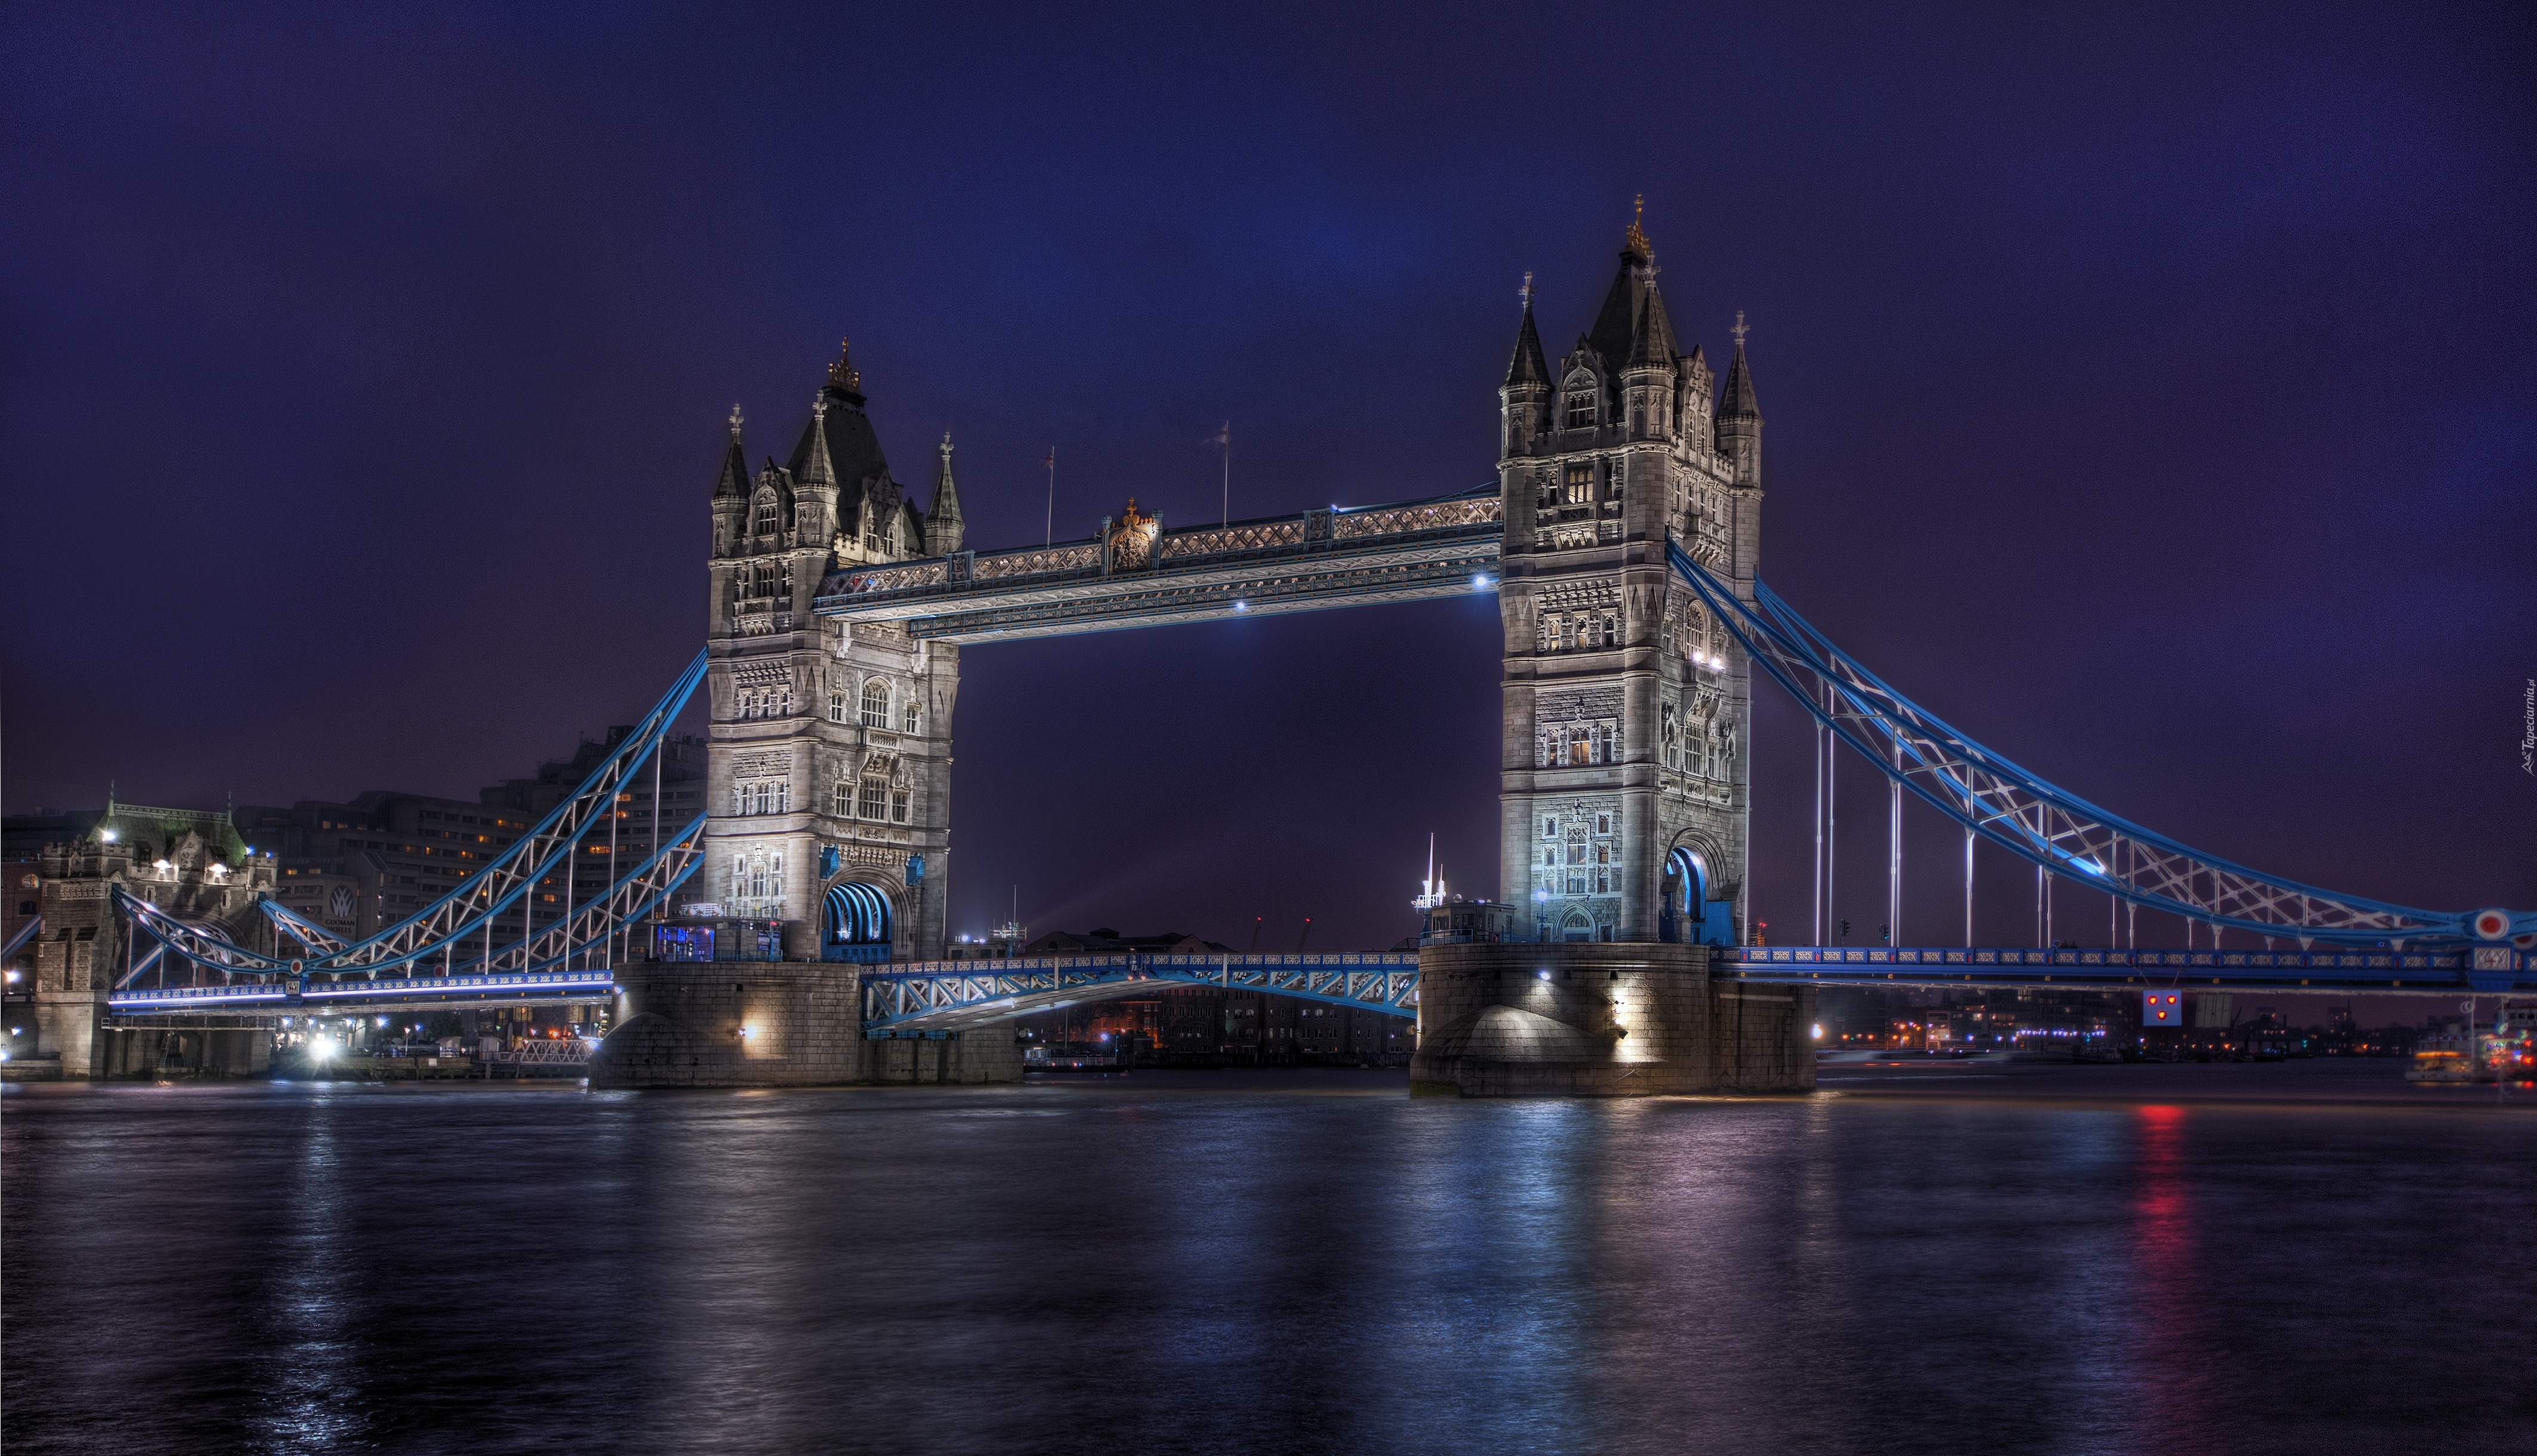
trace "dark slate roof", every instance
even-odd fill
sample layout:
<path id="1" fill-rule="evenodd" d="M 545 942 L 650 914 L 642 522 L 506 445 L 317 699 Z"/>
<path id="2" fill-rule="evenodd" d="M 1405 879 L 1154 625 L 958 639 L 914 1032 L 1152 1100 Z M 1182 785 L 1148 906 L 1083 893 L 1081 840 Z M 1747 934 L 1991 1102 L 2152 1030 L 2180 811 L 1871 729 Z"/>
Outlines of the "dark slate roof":
<path id="1" fill-rule="evenodd" d="M 831 478 L 848 494 L 865 488 L 874 477 L 888 478 L 888 468 L 872 424 L 862 408 L 861 397 L 832 384 L 823 389 L 828 409 L 812 417 L 788 463 L 795 479 L 807 481 L 815 443 L 823 447 Z"/>
<path id="2" fill-rule="evenodd" d="M 1547 368 L 1529 301 L 1525 306 L 1518 340 L 1505 384 L 1511 386 L 1526 384 L 1546 384 L 1548 380 Z"/>
<path id="3" fill-rule="evenodd" d="M 745 498 L 749 495 L 749 472 L 746 462 L 745 450 L 739 434 L 735 430 L 723 458 L 714 491 L 715 498 Z"/>
<path id="4" fill-rule="evenodd" d="M 1588 338 L 1604 361 L 1635 361 L 1644 335 L 1659 362 L 1671 365 L 1675 352 L 1675 338 L 1652 274 L 1643 259 L 1624 253 L 1622 265 Z"/>
<path id="5" fill-rule="evenodd" d="M 1758 405 L 1743 348 L 1738 342 L 1725 383 L 1719 413 L 1720 419 L 1738 418 L 1760 419 Z"/>

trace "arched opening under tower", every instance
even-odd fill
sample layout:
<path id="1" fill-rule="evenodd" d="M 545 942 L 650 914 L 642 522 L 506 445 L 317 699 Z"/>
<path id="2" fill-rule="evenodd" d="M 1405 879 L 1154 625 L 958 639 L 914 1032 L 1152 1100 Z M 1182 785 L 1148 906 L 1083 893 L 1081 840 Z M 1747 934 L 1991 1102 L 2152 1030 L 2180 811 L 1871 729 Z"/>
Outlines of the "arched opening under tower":
<path id="1" fill-rule="evenodd" d="M 878 963 L 890 960 L 893 941 L 893 911 L 889 897 L 876 886 L 854 881 L 844 881 L 831 885 L 825 893 L 821 957 L 822 960 Z"/>

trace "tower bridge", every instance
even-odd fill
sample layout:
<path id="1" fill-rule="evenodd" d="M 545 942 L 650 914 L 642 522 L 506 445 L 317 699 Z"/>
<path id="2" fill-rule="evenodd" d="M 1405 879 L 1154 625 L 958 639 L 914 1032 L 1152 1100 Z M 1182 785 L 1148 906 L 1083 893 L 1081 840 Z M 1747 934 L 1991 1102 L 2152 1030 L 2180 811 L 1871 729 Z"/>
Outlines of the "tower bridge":
<path id="1" fill-rule="evenodd" d="M 1763 424 L 1739 316 L 1724 377 L 1674 334 L 1645 232 L 1633 222 L 1601 309 L 1555 363 L 1542 344 L 1528 285 L 1501 400 L 1497 482 L 1382 504 L 1174 528 L 1129 503 L 1088 538 L 1003 550 L 969 550 L 947 434 L 921 512 L 884 460 L 850 351 L 831 364 L 788 457 L 752 466 L 738 407 L 712 490 L 706 649 L 653 714 L 513 851 L 422 914 L 359 945 L 323 944 L 286 922 L 305 957 L 257 956 L 164 911 L 144 888 L 115 906 L 164 953 L 153 983 L 117 987 L 114 1015 L 144 1016 L 267 993 L 410 1006 L 557 976 L 607 977 L 624 1011 L 593 1075 L 624 1085 L 1009 1079 L 1020 1061 L 999 1023 L 1030 1011 L 1150 990 L 1155 981 L 1256 988 L 1418 1018 L 1417 1081 L 1469 1092 L 1627 1092 L 1812 1086 L 1804 1027 L 1820 983 L 2536 992 L 2537 912 L 2422 910 L 2308 887 L 2207 854 L 2095 808 L 1929 714 L 1807 624 L 1759 574 Z M 1000 962 L 946 960 L 951 733 L 963 644 L 1437 598 L 1493 592 L 1502 617 L 1499 905 L 1410 957 L 1080 958 Z M 1905 796 L 1959 825 L 1967 839 L 1967 945 L 1868 950 L 1752 945 L 1749 861 L 1751 694 L 1758 678 L 1789 693 L 1813 720 L 1819 774 L 1845 747 L 1886 778 L 1898 827 Z M 2185 951 L 1980 949 L 1971 945 L 1971 846 L 1978 838 L 2121 905 L 2183 917 L 2211 942 Z M 591 902 L 544 911 L 525 889 L 594 833 L 692 692 L 710 716 L 706 814 Z M 638 923 L 655 936 L 640 959 L 615 960 Z"/>

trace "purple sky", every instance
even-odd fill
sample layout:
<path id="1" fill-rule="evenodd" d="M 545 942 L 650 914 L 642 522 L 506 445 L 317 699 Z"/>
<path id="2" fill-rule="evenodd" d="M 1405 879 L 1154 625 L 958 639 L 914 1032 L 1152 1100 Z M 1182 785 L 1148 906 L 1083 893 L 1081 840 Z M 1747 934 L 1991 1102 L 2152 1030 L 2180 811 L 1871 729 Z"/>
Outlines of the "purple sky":
<path id="1" fill-rule="evenodd" d="M 1891 11 L 1327 8 L 1082 20 L 898 7 L 375 7 L 292 13 L 93 4 L 17 12 L 0 84 L 0 465 L 7 473 L 7 807 L 155 803 L 284 802 L 382 787 L 468 795 L 648 704 L 700 641 L 709 480 L 734 399 L 761 455 L 790 444 L 839 336 L 850 332 L 893 471 L 922 494 L 950 429 L 974 547 L 1020 544 L 1041 530 L 1044 451 L 1059 448 L 1059 533 L 1079 535 L 1132 495 L 1175 523 L 1213 516 L 1216 422 L 1233 419 L 1237 515 L 1428 496 L 1492 480 L 1495 403 L 1529 268 L 1553 354 L 1589 324 L 1639 191 L 1674 324 L 1719 360 L 1742 308 L 1767 428 L 1763 575 L 1871 667 L 1983 740 L 2106 807 L 2241 862 L 2348 892 L 2442 909 L 2537 901 L 2537 780 L 2520 772 L 2521 684 L 2537 674 L 2532 448 L 2537 152 L 2530 28 L 2507 7 L 2136 7 L 2084 22 L 2006 5 L 1935 22 Z M 957 723 L 953 928 L 983 930 L 1011 893 L 1038 928 L 1181 929 L 1265 948 L 1376 946 L 1403 935 L 1430 829 L 1460 890 L 1495 893 L 1496 615 L 1486 599 L 969 649 Z M 1777 942 L 1803 938 L 1810 791 L 1800 718 L 1764 688 L 1757 752 L 1757 906 Z M 1881 793 L 1854 768 L 1840 910 L 1869 940 L 1883 915 Z M 1915 812 L 1907 943 L 1960 936 L 1950 830 Z M 1984 940 L 2032 940 L 2032 879 L 1984 859 Z M 2105 901 L 2061 895 L 2056 930 L 2101 943 Z"/>

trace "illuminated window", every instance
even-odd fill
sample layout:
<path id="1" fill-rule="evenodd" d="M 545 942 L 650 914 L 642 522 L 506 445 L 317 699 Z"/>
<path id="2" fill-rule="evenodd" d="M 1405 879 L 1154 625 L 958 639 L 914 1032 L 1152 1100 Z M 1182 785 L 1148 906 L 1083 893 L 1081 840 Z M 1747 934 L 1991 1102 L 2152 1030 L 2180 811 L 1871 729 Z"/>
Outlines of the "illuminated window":
<path id="1" fill-rule="evenodd" d="M 1591 462 L 1574 462 L 1563 466 L 1562 493 L 1565 503 L 1574 505 L 1589 504 L 1594 500 L 1593 466 Z M 1591 406 L 1589 416 L 1583 423 L 1592 424 Z M 1576 405 L 1572 401 L 1572 415 Z"/>
<path id="2" fill-rule="evenodd" d="M 868 682 L 863 689 L 861 703 L 861 721 L 865 727 L 887 729 L 890 721 L 890 689 L 886 681 L 877 678 Z"/>

